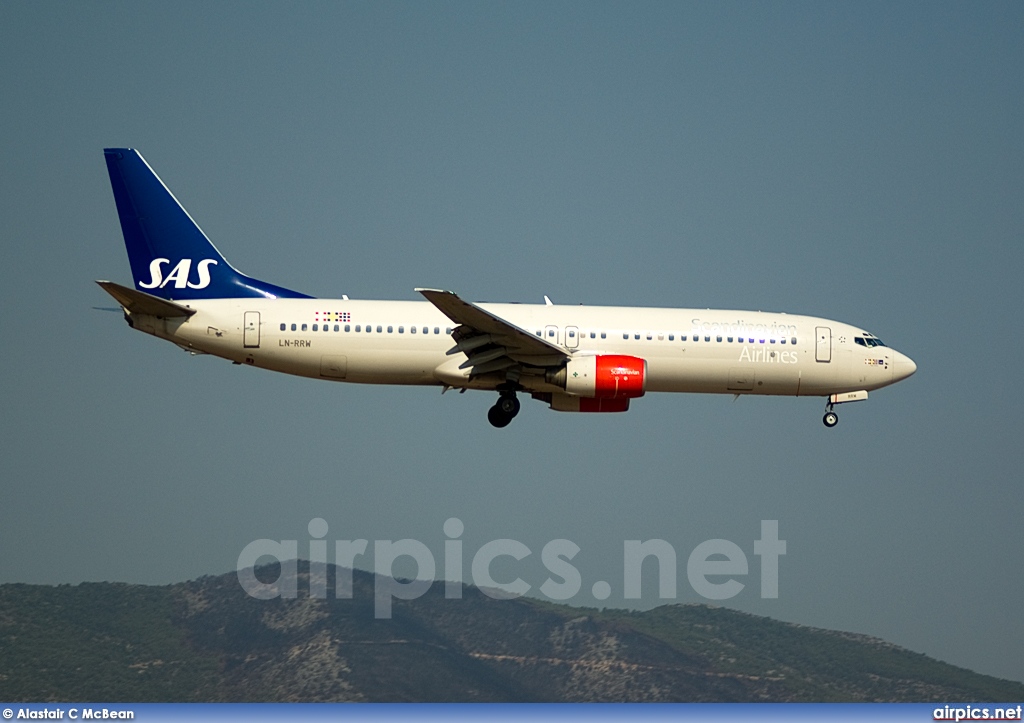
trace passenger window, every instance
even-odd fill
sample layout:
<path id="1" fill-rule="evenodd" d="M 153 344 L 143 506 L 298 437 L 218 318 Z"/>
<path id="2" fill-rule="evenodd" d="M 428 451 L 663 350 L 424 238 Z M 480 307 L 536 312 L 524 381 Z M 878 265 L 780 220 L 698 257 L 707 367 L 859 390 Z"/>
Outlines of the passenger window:
<path id="1" fill-rule="evenodd" d="M 716 339 L 717 342 L 722 342 L 722 338 L 721 336 L 717 336 Z"/>
<path id="2" fill-rule="evenodd" d="M 728 336 L 730 337 L 727 337 L 727 342 L 732 343 L 734 339 L 732 336 Z"/>
<path id="3" fill-rule="evenodd" d="M 429 334 L 429 328 L 425 326 L 422 329 L 422 333 L 425 334 Z"/>
<path id="4" fill-rule="evenodd" d="M 440 334 L 440 330 L 439 327 L 434 327 L 434 332 L 433 332 L 436 336 L 436 334 Z M 450 334 L 450 331 L 447 332 Z"/>
<path id="5" fill-rule="evenodd" d="M 650 333 L 649 332 L 646 336 L 647 340 L 651 340 L 653 339 L 653 335 Z"/>
<path id="6" fill-rule="evenodd" d="M 295 323 L 292 323 L 291 326 L 291 331 L 296 331 L 297 329 L 297 327 Z"/>
<path id="7" fill-rule="evenodd" d="M 313 324 L 312 327 L 312 331 L 318 331 L 318 326 L 317 324 Z"/>
<path id="8" fill-rule="evenodd" d="M 623 333 L 623 338 L 624 340 L 628 340 L 629 336 L 628 333 Z"/>
<path id="9" fill-rule="evenodd" d="M 601 332 L 600 338 L 604 339 L 606 338 L 606 332 Z"/>
<path id="10" fill-rule="evenodd" d="M 771 344 L 775 344 L 776 343 L 776 339 L 774 337 L 769 339 Z"/>
<path id="11" fill-rule="evenodd" d="M 548 336 L 549 338 L 553 338 L 555 336 L 555 332 L 553 329 L 549 329 L 548 332 Z"/>
<path id="12" fill-rule="evenodd" d="M 573 339 L 576 338 L 576 334 L 575 331 L 570 330 L 569 333 L 569 338 Z"/>
<path id="13" fill-rule="evenodd" d="M 594 332 L 590 332 L 590 337 L 591 339 L 595 339 L 596 337 L 596 333 Z"/>
<path id="14" fill-rule="evenodd" d="M 382 333 L 382 326 L 380 325 L 378 325 L 376 329 L 377 333 Z"/>
<path id="15" fill-rule="evenodd" d="M 280 329 L 281 331 L 285 331 L 286 329 L 286 324 L 282 323 L 281 325 L 280 323 Z"/>
<path id="16" fill-rule="evenodd" d="M 417 332 L 417 327 L 413 326 L 411 326 L 410 329 L 410 333 L 412 334 L 416 334 Z"/>
<path id="17" fill-rule="evenodd" d="M 340 330 L 339 325 L 335 324 L 334 327 L 334 331 L 337 332 Z"/>
<path id="18" fill-rule="evenodd" d="M 680 341 L 685 342 L 687 341 L 688 337 L 688 335 L 680 335 Z"/>
<path id="19" fill-rule="evenodd" d="M 797 343 L 797 339 L 796 337 L 792 337 L 791 340 L 791 344 L 796 345 Z"/>
<path id="20" fill-rule="evenodd" d="M 344 331 L 346 332 L 350 332 L 351 328 L 349 324 L 346 324 L 344 327 Z"/>
<path id="21" fill-rule="evenodd" d="M 706 343 L 707 342 L 710 342 L 710 336 L 706 335 L 704 339 Z"/>
<path id="22" fill-rule="evenodd" d="M 695 335 L 693 337 L 693 341 L 695 342 L 699 342 L 699 336 Z"/>
<path id="23" fill-rule="evenodd" d="M 781 338 L 780 341 L 781 344 L 786 344 L 787 342 L 786 338 Z"/>
<path id="24" fill-rule="evenodd" d="M 403 334 L 404 332 L 404 326 L 399 326 L 398 328 L 398 332 L 399 334 Z"/>
<path id="25" fill-rule="evenodd" d="M 641 339 L 640 338 L 640 334 L 639 333 L 635 333 L 634 335 L 634 339 L 637 340 Z"/>
<path id="26" fill-rule="evenodd" d="M 393 326 L 390 326 L 390 324 L 387 328 L 387 332 L 389 333 L 393 333 Z"/>
<path id="27" fill-rule="evenodd" d="M 356 333 L 361 331 L 361 325 L 356 325 L 355 328 Z"/>

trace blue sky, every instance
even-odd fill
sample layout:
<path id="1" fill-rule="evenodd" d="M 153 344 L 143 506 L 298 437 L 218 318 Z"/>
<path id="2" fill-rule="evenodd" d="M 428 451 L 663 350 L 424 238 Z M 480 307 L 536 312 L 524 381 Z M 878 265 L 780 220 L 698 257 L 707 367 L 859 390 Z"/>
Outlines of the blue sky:
<path id="1" fill-rule="evenodd" d="M 1024 353 L 1016 327 L 1022 310 L 1024 8 L 1018 3 L 305 3 L 6 3 L 0 4 L 0 173 L 3 444 L 0 581 L 49 583 L 108 580 L 161 584 L 233 570 L 242 547 L 259 538 L 306 540 L 311 518 L 327 519 L 330 539 L 420 539 L 440 557 L 445 519 L 462 519 L 469 553 L 491 539 L 516 538 L 535 554 L 500 573 L 538 585 L 547 577 L 538 554 L 549 539 L 573 540 L 584 585 L 573 604 L 594 605 L 592 582 L 610 582 L 608 605 L 621 605 L 623 540 L 665 538 L 679 552 L 679 602 L 702 602 L 686 583 L 685 558 L 704 539 L 727 538 L 752 555 L 762 519 L 776 519 L 789 550 L 780 563 L 779 599 L 760 600 L 755 569 L 729 606 L 800 623 L 871 634 L 978 671 L 1024 681 L 1022 444 L 1021 395 L 1011 373 Z M 491 395 L 337 385 L 281 376 L 198 357 L 127 329 L 93 279 L 131 280 L 101 151 L 104 146 L 136 146 L 235 267 L 251 275 L 318 296 L 415 299 L 414 286 L 446 287 L 474 300 L 638 305 L 781 310 L 857 323 L 917 361 L 915 377 L 846 409 L 835 431 L 821 426 L 822 400 L 651 395 L 623 415 L 562 415 L 530 401 L 510 428 L 495 431 L 484 421 Z M 664 603 L 646 579 L 641 608 Z"/>

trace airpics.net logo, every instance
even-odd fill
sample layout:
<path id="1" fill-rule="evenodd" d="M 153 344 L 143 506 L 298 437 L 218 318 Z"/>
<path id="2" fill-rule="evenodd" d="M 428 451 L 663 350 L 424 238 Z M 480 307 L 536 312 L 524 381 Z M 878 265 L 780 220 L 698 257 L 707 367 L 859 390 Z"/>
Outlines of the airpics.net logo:
<path id="1" fill-rule="evenodd" d="M 438 570 L 436 558 L 427 545 L 416 539 L 373 540 L 374 608 L 376 618 L 391 618 L 393 600 L 413 600 L 425 594 L 435 581 Z M 298 598 L 298 572 L 299 540 L 258 539 L 245 546 L 238 558 L 236 570 L 239 583 L 248 595 L 259 600 Z M 726 539 L 709 539 L 697 545 L 686 559 L 686 576 L 692 590 L 708 600 L 721 601 L 737 596 L 747 585 L 739 579 L 749 575 L 750 562 L 742 547 Z M 318 517 L 308 523 L 309 598 L 328 599 L 328 563 L 336 565 L 333 595 L 337 599 L 353 598 L 353 573 L 357 557 L 366 555 L 371 543 L 366 539 L 334 540 L 333 559 L 328 557 L 328 522 Z M 622 590 L 625 600 L 640 600 L 645 559 L 653 558 L 658 581 L 658 597 L 662 600 L 677 600 L 677 556 L 675 548 L 664 539 L 623 541 Z M 483 544 L 470 556 L 470 582 L 486 595 L 499 600 L 526 596 L 534 587 L 519 576 L 509 582 L 495 581 L 491 566 L 502 557 L 520 563 L 534 553 L 528 546 L 514 539 L 496 539 Z M 543 545 L 539 557 L 549 577 L 537 589 L 547 599 L 561 602 L 574 598 L 584 586 L 580 571 L 571 563 L 582 549 L 569 539 L 554 539 Z M 779 558 L 786 554 L 786 541 L 778 538 L 778 520 L 761 520 L 761 538 L 753 541 L 753 553 L 759 560 L 761 598 L 777 598 L 779 589 Z M 468 555 L 461 538 L 466 526 L 455 516 L 444 523 L 443 575 L 446 599 L 462 598 L 465 566 Z M 262 581 L 257 576 L 255 567 L 270 557 L 280 565 L 276 580 Z M 612 584 L 601 579 L 591 585 L 591 594 L 601 602 L 612 595 Z M 409 579 L 396 579 L 395 566 L 398 561 L 415 565 L 416 573 Z M 502 560 L 499 564 L 506 568 L 510 560 Z"/>

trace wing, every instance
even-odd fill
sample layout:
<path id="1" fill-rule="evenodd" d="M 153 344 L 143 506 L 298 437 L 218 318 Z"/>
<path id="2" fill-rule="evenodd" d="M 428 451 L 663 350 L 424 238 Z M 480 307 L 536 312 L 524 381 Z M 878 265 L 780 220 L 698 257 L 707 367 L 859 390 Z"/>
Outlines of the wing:
<path id="1" fill-rule="evenodd" d="M 446 353 L 451 354 L 466 353 L 467 359 L 459 368 L 471 368 L 470 377 L 524 366 L 544 368 L 560 366 L 571 357 L 563 347 L 551 343 L 495 315 L 449 291 L 419 288 L 415 289 L 457 325 L 452 334 L 456 344 Z"/>

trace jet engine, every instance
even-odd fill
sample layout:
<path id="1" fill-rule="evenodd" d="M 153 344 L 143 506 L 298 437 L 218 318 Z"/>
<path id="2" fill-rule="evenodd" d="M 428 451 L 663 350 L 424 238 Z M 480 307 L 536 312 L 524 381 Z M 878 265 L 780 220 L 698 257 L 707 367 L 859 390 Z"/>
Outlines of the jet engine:
<path id="1" fill-rule="evenodd" d="M 628 410 L 629 399 L 643 396 L 646 388 L 646 361 L 641 358 L 623 355 L 574 356 L 563 368 L 547 374 L 545 379 L 548 383 L 565 389 L 566 394 L 552 394 L 550 400 L 551 408 L 560 411 L 599 412 L 619 412 Z"/>

